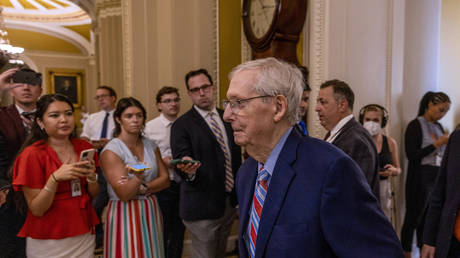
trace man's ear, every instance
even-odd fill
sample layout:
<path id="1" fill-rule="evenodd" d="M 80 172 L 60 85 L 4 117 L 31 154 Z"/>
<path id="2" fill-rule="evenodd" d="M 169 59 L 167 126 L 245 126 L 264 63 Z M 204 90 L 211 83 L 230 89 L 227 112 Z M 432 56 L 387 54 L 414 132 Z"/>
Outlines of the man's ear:
<path id="1" fill-rule="evenodd" d="M 275 113 L 274 118 L 273 118 L 275 123 L 280 121 L 286 116 L 287 110 L 287 100 L 285 96 L 283 95 L 277 95 L 274 97 L 275 107 Z"/>
<path id="2" fill-rule="evenodd" d="M 342 99 L 340 100 L 339 101 L 339 111 L 342 113 L 348 112 L 349 111 L 349 107 L 348 102 L 346 99 Z"/>

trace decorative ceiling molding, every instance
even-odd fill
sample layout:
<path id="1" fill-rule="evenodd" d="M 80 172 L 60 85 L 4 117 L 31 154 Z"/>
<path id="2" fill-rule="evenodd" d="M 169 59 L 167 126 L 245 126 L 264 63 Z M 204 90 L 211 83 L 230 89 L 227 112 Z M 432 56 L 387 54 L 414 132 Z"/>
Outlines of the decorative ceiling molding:
<path id="1" fill-rule="evenodd" d="M 74 45 L 81 50 L 82 54 L 85 55 L 94 54 L 94 50 L 89 41 L 85 38 L 79 34 L 73 31 L 63 27 L 59 26 L 52 26 L 49 24 L 36 23 L 32 23 L 17 21 L 11 21 L 5 24 L 6 28 L 26 30 L 41 33 L 59 38 L 68 42 Z"/>

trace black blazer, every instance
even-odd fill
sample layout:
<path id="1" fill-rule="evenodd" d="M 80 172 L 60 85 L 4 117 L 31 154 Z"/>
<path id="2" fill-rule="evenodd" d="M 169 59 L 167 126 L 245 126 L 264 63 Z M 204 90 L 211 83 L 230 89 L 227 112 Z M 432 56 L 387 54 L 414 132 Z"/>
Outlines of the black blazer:
<path id="1" fill-rule="evenodd" d="M 14 104 L 5 107 L 0 109 L 0 185 L 6 184 L 7 178 L 7 170 L 12 164 L 26 137 L 26 132 L 21 117 Z"/>
<path id="2" fill-rule="evenodd" d="M 421 163 L 423 158 L 431 153 L 437 149 L 431 144 L 422 148 L 423 132 L 420 123 L 417 118 L 411 121 L 408 125 L 405 134 L 405 150 L 408 161 L 408 166 L 407 170 L 405 194 L 406 194 L 406 213 L 410 214 L 405 216 L 411 216 L 416 221 L 420 215 L 417 211 L 421 210 L 425 207 L 418 207 L 417 198 L 418 193 L 417 191 L 420 186 L 420 180 L 418 180 Z M 435 124 L 444 132 L 441 124 L 437 122 Z M 418 214 L 413 214 L 414 211 Z"/>
<path id="3" fill-rule="evenodd" d="M 332 143 L 333 144 L 342 150 L 354 160 L 359 166 L 363 172 L 372 191 L 377 199 L 379 200 L 380 193 L 379 191 L 378 158 L 376 147 L 372 138 L 366 129 L 353 118 L 344 125 L 337 136 Z"/>
<path id="4" fill-rule="evenodd" d="M 195 178 L 189 181 L 187 175 L 178 170 L 177 171 L 184 179 L 181 184 L 180 201 L 180 215 L 182 219 L 190 221 L 208 219 L 216 219 L 222 217 L 224 213 L 226 198 L 228 195 L 225 191 L 225 180 L 224 155 L 216 138 L 206 122 L 193 106 L 189 111 L 177 119 L 173 124 L 171 128 L 171 144 L 172 154 L 174 159 L 179 159 L 185 156 L 189 156 L 201 162 L 201 167 L 197 170 Z M 232 171 L 235 177 L 238 170 L 241 164 L 241 148 L 234 143 L 233 136 L 233 131 L 229 123 L 224 122 L 230 150 L 232 162 Z M 229 194 L 232 205 L 236 206 L 237 203 L 235 189 Z M 218 108 L 218 112 L 222 120 L 223 111 Z"/>
<path id="5" fill-rule="evenodd" d="M 423 236 L 423 243 L 436 247 L 435 258 L 444 258 L 448 255 L 457 215 L 460 205 L 460 193 L 459 189 L 460 181 L 460 130 L 456 130 L 450 137 L 436 182 L 432 192 L 426 217 Z"/>

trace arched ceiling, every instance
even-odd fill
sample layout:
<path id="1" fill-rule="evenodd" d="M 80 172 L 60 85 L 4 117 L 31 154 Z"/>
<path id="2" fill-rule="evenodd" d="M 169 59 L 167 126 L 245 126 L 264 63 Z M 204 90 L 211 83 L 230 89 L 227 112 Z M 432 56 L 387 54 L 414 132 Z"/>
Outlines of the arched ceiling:
<path id="1" fill-rule="evenodd" d="M 88 55 L 94 53 L 90 44 L 91 38 L 91 19 L 86 12 L 73 2 L 66 0 L 0 0 L 0 5 L 3 9 L 3 16 L 10 43 L 16 46 L 23 47 L 26 51 L 32 50 L 73 53 L 80 53 L 84 55 Z"/>

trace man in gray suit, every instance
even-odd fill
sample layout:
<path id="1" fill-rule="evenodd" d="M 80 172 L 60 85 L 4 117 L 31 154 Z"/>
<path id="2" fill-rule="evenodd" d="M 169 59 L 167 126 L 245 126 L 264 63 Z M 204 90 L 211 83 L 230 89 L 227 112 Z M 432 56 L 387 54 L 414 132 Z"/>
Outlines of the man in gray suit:
<path id="1" fill-rule="evenodd" d="M 328 131 L 325 138 L 326 141 L 331 143 L 339 148 L 352 158 L 360 167 L 363 172 L 372 191 L 377 199 L 379 199 L 379 189 L 378 160 L 377 151 L 374 143 L 368 132 L 354 118 L 352 113 L 354 100 L 354 93 L 345 81 L 335 80 L 331 80 L 323 83 L 320 87 L 315 110 L 318 114 L 321 125 Z"/>

